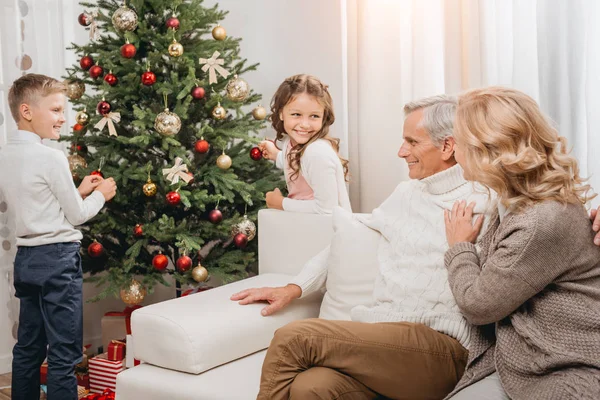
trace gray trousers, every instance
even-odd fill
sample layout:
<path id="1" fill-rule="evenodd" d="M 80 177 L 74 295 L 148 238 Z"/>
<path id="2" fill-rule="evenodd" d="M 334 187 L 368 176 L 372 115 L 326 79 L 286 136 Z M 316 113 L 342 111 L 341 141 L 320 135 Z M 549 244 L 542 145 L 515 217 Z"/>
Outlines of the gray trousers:
<path id="1" fill-rule="evenodd" d="M 498 374 L 496 372 L 477 382 L 465 388 L 449 399 L 452 400 L 508 400 L 509 398 L 502 388 Z"/>

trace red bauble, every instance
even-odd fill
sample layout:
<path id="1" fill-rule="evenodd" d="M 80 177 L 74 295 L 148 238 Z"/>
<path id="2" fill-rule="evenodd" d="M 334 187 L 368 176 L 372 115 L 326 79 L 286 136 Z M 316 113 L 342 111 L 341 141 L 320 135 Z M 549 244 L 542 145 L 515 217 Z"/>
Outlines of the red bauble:
<path id="1" fill-rule="evenodd" d="M 180 23 L 178 19 L 174 16 L 168 19 L 167 18 L 166 24 L 167 28 L 170 28 L 175 30 L 179 29 Z"/>
<path id="2" fill-rule="evenodd" d="M 179 193 L 175 191 L 172 191 L 166 194 L 166 199 L 167 203 L 173 206 L 175 206 L 179 204 L 181 200 L 180 194 Z"/>
<path id="3" fill-rule="evenodd" d="M 109 113 L 110 113 L 111 109 L 112 109 L 111 104 L 104 100 L 100 102 L 99 102 L 97 106 L 97 110 L 101 115 L 105 115 Z"/>
<path id="4" fill-rule="evenodd" d="M 152 264 L 154 268 L 160 271 L 164 271 L 167 268 L 168 264 L 168 259 L 165 255 L 161 254 L 158 254 L 153 257 Z"/>
<path id="5" fill-rule="evenodd" d="M 73 152 L 86 153 L 87 151 L 87 146 L 84 144 L 77 144 L 73 143 L 71 146 L 71 151 Z"/>
<path id="6" fill-rule="evenodd" d="M 137 224 L 135 225 L 133 232 L 135 237 L 139 237 L 143 236 L 143 225 Z"/>
<path id="7" fill-rule="evenodd" d="M 80 67 L 84 70 L 88 70 L 94 65 L 94 61 L 92 57 L 90 56 L 85 56 L 81 58 L 80 63 Z"/>
<path id="8" fill-rule="evenodd" d="M 262 152 L 259 147 L 253 147 L 250 151 L 250 156 L 253 160 L 257 161 L 262 159 L 263 155 L 262 156 Z"/>
<path id="9" fill-rule="evenodd" d="M 85 126 L 81 124 L 77 123 L 73 126 L 73 130 L 77 132 L 80 131 L 85 128 Z"/>
<path id="10" fill-rule="evenodd" d="M 104 250 L 102 244 L 101 244 L 96 241 L 94 241 L 89 245 L 87 250 L 90 257 L 96 258 L 101 256 L 103 254 Z"/>
<path id="11" fill-rule="evenodd" d="M 186 272 L 186 271 L 190 270 L 193 264 L 192 260 L 189 256 L 185 255 L 183 255 L 178 258 L 176 262 L 176 266 L 179 272 L 182 273 Z"/>
<path id="12" fill-rule="evenodd" d="M 94 176 L 98 176 L 102 178 L 104 178 L 104 176 L 100 170 L 95 170 L 90 173 L 90 175 Z"/>
<path id="13" fill-rule="evenodd" d="M 78 21 L 80 25 L 84 26 L 88 26 L 90 25 L 92 21 L 92 17 L 89 14 L 85 13 L 81 13 L 78 17 Z"/>
<path id="14" fill-rule="evenodd" d="M 206 140 L 202 139 L 197 141 L 196 141 L 194 146 L 194 150 L 199 153 L 203 154 L 208 152 L 210 148 L 210 146 L 208 142 Z"/>
<path id="15" fill-rule="evenodd" d="M 143 73 L 141 77 L 141 80 L 144 85 L 149 86 L 153 85 L 156 81 L 156 75 L 151 71 L 147 71 Z"/>
<path id="16" fill-rule="evenodd" d="M 241 249 L 246 247 L 246 246 L 248 242 L 248 238 L 245 234 L 241 233 L 239 233 L 235 235 L 233 239 L 235 246 Z"/>
<path id="17" fill-rule="evenodd" d="M 102 67 L 98 65 L 93 65 L 89 70 L 89 74 L 91 78 L 96 79 L 101 76 L 103 75 L 104 71 Z"/>
<path id="18" fill-rule="evenodd" d="M 108 83 L 111 86 L 113 86 L 117 84 L 118 80 L 117 76 L 111 73 L 109 73 L 104 77 L 104 81 Z"/>
<path id="19" fill-rule="evenodd" d="M 133 44 L 127 43 L 121 47 L 120 52 L 121 50 L 121 55 L 126 58 L 133 58 L 136 54 L 137 50 L 135 46 Z"/>
<path id="20" fill-rule="evenodd" d="M 191 94 L 194 99 L 202 99 L 205 95 L 205 89 L 202 87 L 196 86 L 191 90 Z"/>
<path id="21" fill-rule="evenodd" d="M 210 211 L 208 217 L 209 221 L 214 224 L 218 224 L 223 220 L 223 216 L 220 210 L 216 209 Z"/>

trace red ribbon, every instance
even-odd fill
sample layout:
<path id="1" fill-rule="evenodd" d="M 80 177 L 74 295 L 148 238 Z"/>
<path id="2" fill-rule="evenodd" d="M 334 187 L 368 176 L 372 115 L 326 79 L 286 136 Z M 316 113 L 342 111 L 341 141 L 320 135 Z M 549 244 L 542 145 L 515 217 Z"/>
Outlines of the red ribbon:
<path id="1" fill-rule="evenodd" d="M 126 326 L 126 330 L 127 334 L 131 334 L 131 323 L 130 321 L 132 312 L 139 308 L 143 307 L 139 305 L 135 305 L 137 306 L 126 307 L 123 311 L 110 311 L 105 313 L 104 315 L 107 316 L 124 316 L 125 318 Z"/>

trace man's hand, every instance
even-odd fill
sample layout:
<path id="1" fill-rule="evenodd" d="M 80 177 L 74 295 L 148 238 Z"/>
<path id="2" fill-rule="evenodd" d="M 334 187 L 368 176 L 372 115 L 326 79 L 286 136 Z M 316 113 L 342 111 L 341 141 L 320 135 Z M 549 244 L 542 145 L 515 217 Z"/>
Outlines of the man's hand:
<path id="1" fill-rule="evenodd" d="M 244 305 L 254 303 L 260 301 L 266 301 L 270 304 L 261 310 L 261 315 L 266 316 L 270 315 L 286 307 L 295 299 L 299 298 L 303 292 L 299 286 L 293 284 L 289 284 L 284 287 L 267 287 L 246 289 L 231 296 L 231 300 L 240 302 L 239 304 Z"/>
<path id="2" fill-rule="evenodd" d="M 483 217 L 482 215 L 478 217 L 474 224 L 472 223 L 473 211 L 476 202 L 471 202 L 467 207 L 465 199 L 454 203 L 452 210 L 444 210 L 447 241 L 450 248 L 455 244 L 461 242 L 466 242 L 475 243 L 483 224 Z"/>
<path id="3" fill-rule="evenodd" d="M 116 195 L 116 191 L 117 187 L 115 182 L 113 178 L 112 177 L 110 178 L 105 179 L 97 186 L 96 190 L 100 191 L 103 195 L 105 199 L 105 201 L 109 201 L 111 199 Z"/>
<path id="4" fill-rule="evenodd" d="M 276 188 L 272 191 L 266 193 L 266 203 L 268 208 L 283 210 L 283 201 L 284 197 L 283 196 L 278 188 Z"/>
<path id="5" fill-rule="evenodd" d="M 273 141 L 269 140 L 265 140 L 260 143 L 258 147 L 259 147 L 263 155 L 263 158 L 275 161 L 280 151 L 275 145 Z"/>
<path id="6" fill-rule="evenodd" d="M 600 246 L 600 206 L 596 209 L 592 210 L 590 214 L 590 218 L 592 222 L 593 231 L 597 233 L 596 234 L 594 240 L 594 244 Z"/>
<path id="7" fill-rule="evenodd" d="M 78 188 L 79 193 L 84 200 L 103 180 L 101 176 L 89 175 L 84 177 L 81 183 Z"/>

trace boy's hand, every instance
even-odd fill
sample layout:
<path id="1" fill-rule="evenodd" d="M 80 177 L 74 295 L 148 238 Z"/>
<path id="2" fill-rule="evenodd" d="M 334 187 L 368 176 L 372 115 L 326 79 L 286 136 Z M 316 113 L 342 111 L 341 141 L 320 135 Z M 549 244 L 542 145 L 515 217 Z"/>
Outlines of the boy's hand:
<path id="1" fill-rule="evenodd" d="M 115 182 L 113 178 L 109 178 L 105 179 L 96 187 L 96 190 L 100 191 L 103 195 L 106 201 L 108 201 L 113 198 L 116 194 L 116 191 L 117 187 Z"/>
<path id="2" fill-rule="evenodd" d="M 99 176 L 89 175 L 84 177 L 78 189 L 80 195 L 84 200 L 103 180 L 103 178 Z"/>
<path id="3" fill-rule="evenodd" d="M 277 148 L 273 142 L 269 140 L 265 140 L 260 143 L 259 144 L 258 146 L 262 152 L 263 156 L 263 158 L 275 161 L 280 151 Z"/>
<path id="4" fill-rule="evenodd" d="M 276 209 L 283 210 L 283 201 L 284 197 L 283 196 L 278 188 L 276 188 L 272 191 L 266 193 L 266 203 L 268 208 L 272 208 Z"/>

